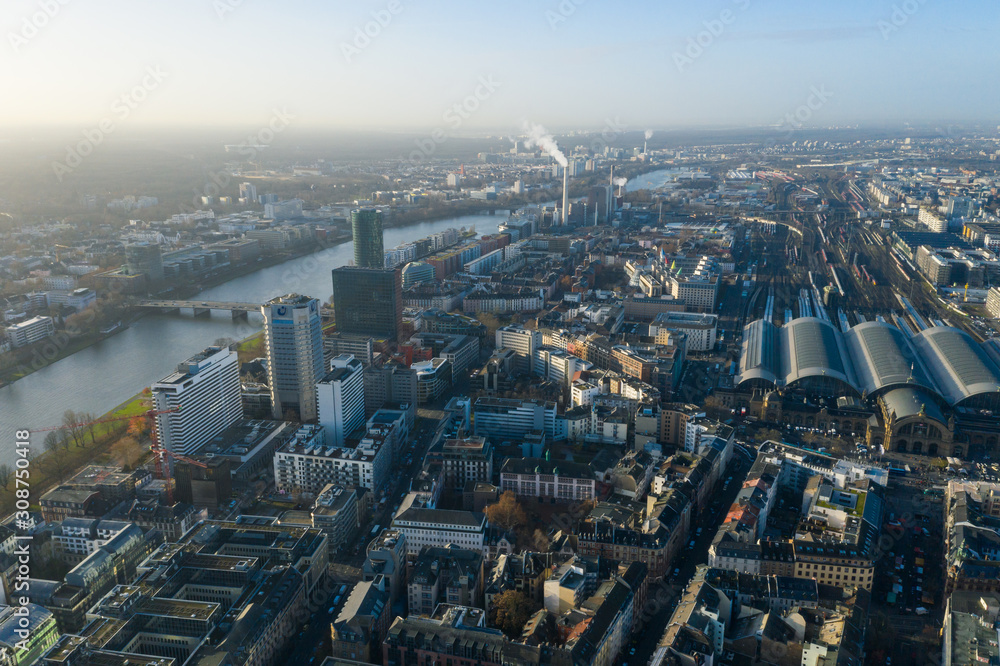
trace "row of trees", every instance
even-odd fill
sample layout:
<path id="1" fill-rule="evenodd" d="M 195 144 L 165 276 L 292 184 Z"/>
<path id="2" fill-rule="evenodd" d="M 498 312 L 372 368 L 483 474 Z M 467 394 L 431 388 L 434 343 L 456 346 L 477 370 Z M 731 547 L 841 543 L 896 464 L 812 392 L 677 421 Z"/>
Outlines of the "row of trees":
<path id="1" fill-rule="evenodd" d="M 63 479 L 70 470 L 72 463 L 69 453 L 74 446 L 78 449 L 83 449 L 109 436 L 117 438 L 111 447 L 111 452 L 118 463 L 130 470 L 139 462 L 143 452 L 141 442 L 147 435 L 147 427 L 143 418 L 134 418 L 128 421 L 99 423 L 97 418 L 93 413 L 67 410 L 62 418 L 63 428 L 49 431 L 43 441 L 44 457 L 40 459 L 57 480 Z M 0 487 L 7 491 L 14 479 L 14 469 L 10 463 L 0 463 Z M 38 457 L 33 453 L 29 453 L 30 459 L 34 460 Z"/>

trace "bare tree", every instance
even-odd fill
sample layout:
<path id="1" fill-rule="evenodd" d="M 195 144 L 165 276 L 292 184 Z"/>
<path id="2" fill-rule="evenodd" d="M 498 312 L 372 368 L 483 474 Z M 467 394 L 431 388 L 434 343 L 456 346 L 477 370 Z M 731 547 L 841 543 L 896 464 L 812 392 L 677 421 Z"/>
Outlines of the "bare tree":
<path id="1" fill-rule="evenodd" d="M 62 440 L 52 432 L 52 437 L 47 436 L 44 443 L 46 454 L 46 459 L 52 467 L 56 474 L 58 479 L 61 480 L 65 474 L 67 465 L 66 455 L 68 448 L 64 446 L 65 439 Z"/>
<path id="2" fill-rule="evenodd" d="M 5 490 L 7 490 L 11 481 L 13 480 L 14 474 L 12 467 L 5 463 L 0 465 L 0 485 Z"/>
<path id="3" fill-rule="evenodd" d="M 86 423 L 85 428 L 89 433 L 92 444 L 96 443 L 96 432 L 98 425 L 96 422 L 96 416 L 93 414 L 88 412 L 83 419 Z"/>
<path id="4" fill-rule="evenodd" d="M 82 447 L 82 443 L 83 428 L 79 425 L 82 415 L 78 415 L 72 410 L 65 410 L 63 417 L 64 432 L 68 435 L 67 442 L 70 438 L 78 447 Z"/>

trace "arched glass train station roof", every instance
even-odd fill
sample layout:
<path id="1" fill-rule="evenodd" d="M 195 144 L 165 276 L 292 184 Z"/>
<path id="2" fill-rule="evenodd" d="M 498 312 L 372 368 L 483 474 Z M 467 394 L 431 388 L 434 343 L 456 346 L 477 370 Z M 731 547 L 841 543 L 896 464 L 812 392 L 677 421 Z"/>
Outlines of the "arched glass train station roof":
<path id="1" fill-rule="evenodd" d="M 912 343 L 924 361 L 940 395 L 950 404 L 954 406 L 976 396 L 992 393 L 1000 397 L 1000 370 L 982 347 L 963 331 L 950 327 L 931 327 L 912 337 Z"/>
<path id="2" fill-rule="evenodd" d="M 761 319 L 751 323 L 744 328 L 743 347 L 737 384 L 747 388 L 761 384 L 830 392 L 832 397 L 837 389 L 851 389 L 870 398 L 900 388 L 924 389 L 947 405 L 1000 410 L 1000 342 L 992 339 L 981 345 L 960 329 L 942 326 L 926 329 L 911 338 L 895 326 L 882 322 L 869 322 L 857 325 L 844 335 L 826 320 L 806 317 L 793 320 L 781 328 Z"/>
<path id="3" fill-rule="evenodd" d="M 917 385 L 935 391 L 935 385 L 929 377 L 922 361 L 902 331 L 893 325 L 884 322 L 872 321 L 856 325 L 844 335 L 849 354 L 853 360 L 859 388 L 865 395 L 872 395 L 896 387 Z"/>
<path id="4" fill-rule="evenodd" d="M 779 329 L 779 349 L 784 385 L 789 386 L 807 379 L 824 378 L 837 381 L 857 391 L 857 384 L 851 359 L 847 353 L 841 333 L 827 321 L 813 317 L 805 317 L 793 320 Z"/>

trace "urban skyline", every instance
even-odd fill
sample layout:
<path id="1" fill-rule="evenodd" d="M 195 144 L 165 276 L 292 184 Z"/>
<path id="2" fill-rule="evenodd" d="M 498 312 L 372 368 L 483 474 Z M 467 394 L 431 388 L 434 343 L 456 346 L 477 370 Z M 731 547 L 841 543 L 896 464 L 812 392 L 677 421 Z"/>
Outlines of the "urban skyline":
<path id="1" fill-rule="evenodd" d="M 0 164 L 0 666 L 407 666 L 460 663 L 464 666 L 965 666 L 1000 663 L 1000 126 L 993 40 L 1000 16 L 986 0 L 847 0 L 833 4 L 759 0 L 458 3 L 182 0 L 165 7 L 120 1 L 12 0 L 6 5 Z"/>

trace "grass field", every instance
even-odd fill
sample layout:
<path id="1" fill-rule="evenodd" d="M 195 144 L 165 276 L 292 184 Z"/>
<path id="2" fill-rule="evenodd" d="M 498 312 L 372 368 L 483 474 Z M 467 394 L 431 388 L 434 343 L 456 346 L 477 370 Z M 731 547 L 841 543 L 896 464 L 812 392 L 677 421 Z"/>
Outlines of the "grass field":
<path id="1" fill-rule="evenodd" d="M 29 467 L 30 499 L 33 506 L 37 508 L 38 500 L 45 492 L 63 482 L 88 464 L 105 464 L 118 465 L 112 452 L 113 445 L 127 433 L 131 419 L 141 415 L 150 408 L 151 402 L 148 389 L 118 406 L 97 420 L 110 420 L 105 423 L 97 423 L 92 432 L 85 428 L 81 438 L 83 447 L 70 443 L 68 447 L 60 447 L 58 451 L 59 461 L 55 460 L 52 453 L 41 451 L 46 432 L 36 432 L 31 435 L 33 450 L 38 452 L 32 459 Z M 15 485 L 11 482 L 6 489 L 0 488 L 0 510 L 8 512 L 13 510 L 15 499 L 14 493 Z M 58 422 L 58 418 L 54 416 L 54 425 Z M 5 464 L 13 466 L 12 461 Z"/>

